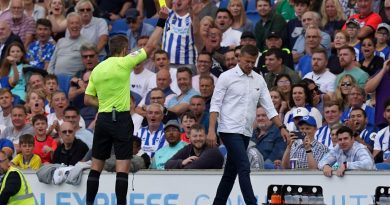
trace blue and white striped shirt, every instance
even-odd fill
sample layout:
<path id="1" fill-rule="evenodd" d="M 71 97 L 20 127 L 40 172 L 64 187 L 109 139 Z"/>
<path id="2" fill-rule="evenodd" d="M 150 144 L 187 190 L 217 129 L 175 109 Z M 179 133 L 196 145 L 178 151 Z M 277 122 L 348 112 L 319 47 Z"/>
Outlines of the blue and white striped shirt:
<path id="1" fill-rule="evenodd" d="M 185 16 L 180 16 L 172 10 L 171 10 L 165 25 L 163 36 L 162 44 L 163 48 L 169 55 L 170 59 L 170 63 L 175 64 L 195 64 L 196 56 L 196 52 L 195 47 L 191 16 L 188 12 Z"/>
<path id="2" fill-rule="evenodd" d="M 315 137 L 316 140 L 326 146 L 330 149 L 334 148 L 333 147 L 333 144 L 331 138 L 331 131 L 328 125 L 327 125 L 320 127 L 316 132 L 314 137 Z"/>
<path id="3" fill-rule="evenodd" d="M 138 130 L 137 135 L 141 140 L 142 141 L 141 148 L 141 149 L 151 157 L 153 157 L 156 151 L 158 150 L 167 144 L 166 140 L 165 139 L 164 126 L 161 122 L 159 127 L 156 131 L 151 133 L 148 126 L 143 127 Z"/>

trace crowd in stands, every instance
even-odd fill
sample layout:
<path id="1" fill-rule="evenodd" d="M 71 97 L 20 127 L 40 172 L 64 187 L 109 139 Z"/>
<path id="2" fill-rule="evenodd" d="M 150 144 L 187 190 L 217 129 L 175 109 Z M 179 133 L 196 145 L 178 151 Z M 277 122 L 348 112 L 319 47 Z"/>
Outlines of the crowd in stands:
<path id="1" fill-rule="evenodd" d="M 225 0 L 217 1 L 165 0 L 169 13 L 160 45 L 155 45 L 155 50 L 149 58 L 135 67 L 130 76 L 131 102 L 130 114 L 134 124 L 133 141 L 133 154 L 142 157 L 146 169 L 221 169 L 226 161 L 226 150 L 221 139 L 217 148 L 207 145 L 207 135 L 209 128 L 210 103 L 222 72 L 240 65 L 240 49 L 245 46 L 255 46 L 260 52 L 252 70 L 264 78 L 274 105 L 291 136 L 283 140 L 278 127 L 267 118 L 265 108 L 258 107 L 248 154 L 253 169 L 285 169 L 294 168 L 322 170 L 329 177 L 334 169 L 341 177 L 345 170 L 358 169 L 363 170 L 390 169 L 390 90 L 390 0 L 379 1 L 369 0 L 275 0 Z M 109 41 L 114 36 L 123 34 L 129 41 L 128 53 L 135 52 L 146 44 L 156 24 L 160 7 L 158 2 L 147 0 L 75 0 L 71 1 L 53 0 L 38 2 L 31 0 L 0 0 L 0 148 L 12 158 L 12 164 L 20 168 L 38 170 L 43 164 L 60 163 L 71 165 L 90 159 L 97 108 L 84 104 L 84 95 L 91 73 L 99 63 L 110 57 Z"/>

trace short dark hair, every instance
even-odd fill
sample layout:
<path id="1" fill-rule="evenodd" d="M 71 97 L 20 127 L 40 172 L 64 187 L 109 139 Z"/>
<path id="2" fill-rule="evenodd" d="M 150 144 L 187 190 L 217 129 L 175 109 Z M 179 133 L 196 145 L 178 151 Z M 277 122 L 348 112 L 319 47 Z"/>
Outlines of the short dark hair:
<path id="1" fill-rule="evenodd" d="M 218 14 L 218 13 L 223 12 L 229 13 L 228 14 L 231 20 L 232 19 L 233 21 L 233 16 L 229 10 L 225 8 L 219 8 L 216 12 L 215 16 L 219 15 Z"/>
<path id="2" fill-rule="evenodd" d="M 199 78 L 199 82 L 202 80 L 210 80 L 214 86 L 214 81 L 213 77 L 212 77 L 209 75 L 204 75 L 206 76 L 201 75 Z"/>
<path id="3" fill-rule="evenodd" d="M 190 98 L 190 103 L 192 99 L 202 99 L 205 103 L 205 99 L 201 96 L 199 95 L 195 95 Z"/>
<path id="4" fill-rule="evenodd" d="M 336 134 L 338 135 L 344 133 L 348 133 L 351 137 L 352 138 L 354 137 L 352 129 L 346 126 L 343 126 L 337 130 Z"/>
<path id="5" fill-rule="evenodd" d="M 73 106 L 67 106 L 69 107 L 65 108 L 63 113 L 64 113 L 65 116 L 65 113 L 69 111 L 72 111 L 76 112 L 77 115 L 80 115 L 79 109 L 77 107 Z"/>
<path id="6" fill-rule="evenodd" d="M 203 125 L 195 123 L 195 124 L 191 126 L 190 131 L 191 133 L 192 130 L 199 131 L 204 131 L 205 133 L 205 127 L 204 129 Z"/>
<path id="7" fill-rule="evenodd" d="M 154 52 L 153 60 L 155 58 L 157 54 L 162 54 L 166 55 L 169 60 L 169 54 L 164 50 L 160 49 Z"/>
<path id="8" fill-rule="evenodd" d="M 198 58 L 196 59 L 198 59 L 200 55 L 207 55 L 209 58 L 211 62 L 212 60 L 212 56 L 209 52 L 205 51 L 202 51 L 198 53 Z"/>
<path id="9" fill-rule="evenodd" d="M 177 70 L 177 74 L 181 72 L 187 72 L 190 76 L 191 78 L 193 74 L 192 73 L 191 69 L 187 67 L 179 67 Z"/>
<path id="10" fill-rule="evenodd" d="M 252 56 L 257 56 L 258 54 L 258 50 L 256 46 L 250 45 L 246 45 L 242 47 L 240 51 L 241 51 L 241 57 L 244 54 L 248 54 Z"/>
<path id="11" fill-rule="evenodd" d="M 262 1 L 267 2 L 271 7 L 271 3 L 270 0 L 256 0 L 256 4 L 260 1 Z"/>
<path id="12" fill-rule="evenodd" d="M 304 4 L 308 6 L 310 6 L 310 0 L 294 0 L 294 5 L 299 4 Z"/>
<path id="13" fill-rule="evenodd" d="M 339 101 L 333 100 L 328 100 L 330 101 L 326 101 L 324 104 L 324 108 L 327 107 L 331 107 L 336 105 L 337 106 L 338 106 L 339 111 L 343 110 L 341 109 L 341 105 L 340 105 Z"/>
<path id="14" fill-rule="evenodd" d="M 265 53 L 265 57 L 266 56 L 276 55 L 274 56 L 278 59 L 283 59 L 283 53 L 281 49 L 279 48 L 272 48 L 268 49 Z"/>
<path id="15" fill-rule="evenodd" d="M 36 23 L 36 27 L 38 27 L 40 25 L 47 27 L 51 30 L 52 30 L 52 25 L 50 21 L 50 20 L 42 18 L 41 18 L 37 20 Z"/>
<path id="16" fill-rule="evenodd" d="M 184 117 L 188 117 L 187 118 L 196 120 L 196 117 L 194 113 L 190 111 L 187 111 L 183 113 L 180 117 L 180 121 L 182 122 L 184 118 Z"/>
<path id="17" fill-rule="evenodd" d="M 29 134 L 24 134 L 20 136 L 19 138 L 19 142 L 20 146 L 22 144 L 34 144 L 34 139 L 33 135 Z"/>
<path id="18" fill-rule="evenodd" d="M 326 50 L 323 48 L 315 48 L 314 50 L 313 48 L 312 54 L 319 53 L 324 55 L 326 60 L 328 59 L 328 55 Z"/>
<path id="19" fill-rule="evenodd" d="M 27 110 L 25 106 L 20 104 L 16 105 L 12 108 L 12 110 L 19 109 L 23 111 L 26 116 L 27 114 Z"/>
<path id="20" fill-rule="evenodd" d="M 57 83 L 58 85 L 58 79 L 56 75 L 54 74 L 49 74 L 45 76 L 44 79 L 45 84 L 47 82 L 45 81 L 51 80 L 55 80 Z"/>
<path id="21" fill-rule="evenodd" d="M 119 55 L 124 49 L 128 49 L 128 44 L 129 42 L 127 37 L 123 35 L 117 35 L 113 37 L 109 40 L 109 49 L 111 53 L 111 55 Z"/>
<path id="22" fill-rule="evenodd" d="M 279 74 L 275 79 L 274 86 L 277 86 L 277 83 L 280 79 L 284 77 L 288 79 L 290 82 L 291 85 L 293 82 L 290 76 L 291 75 L 285 74 Z"/>
<path id="23" fill-rule="evenodd" d="M 384 105 L 384 109 L 386 109 L 389 105 L 390 107 L 390 98 L 389 98 L 385 100 Z"/>
<path id="24" fill-rule="evenodd" d="M 291 108 L 296 106 L 292 96 L 293 94 L 293 89 L 297 87 L 303 88 L 304 89 L 305 97 L 305 103 L 310 104 L 308 105 L 313 106 L 313 100 L 310 94 L 310 92 L 306 84 L 304 83 L 299 83 L 292 85 L 290 95 L 290 99 L 291 99 L 289 103 Z"/>
<path id="25" fill-rule="evenodd" d="M 46 121 L 44 122 L 48 123 L 47 117 L 46 116 L 41 114 L 36 114 L 38 115 L 33 116 L 32 121 L 32 125 L 36 124 L 35 123 L 35 122 L 40 121 Z"/>
<path id="26" fill-rule="evenodd" d="M 367 118 L 367 114 L 366 114 L 365 110 L 361 109 L 363 108 L 358 107 L 356 108 L 352 108 L 351 112 L 354 111 L 358 110 L 362 112 L 364 116 L 364 118 Z"/>
<path id="27" fill-rule="evenodd" d="M 355 49 L 353 47 L 346 45 L 344 46 L 342 46 L 339 50 L 345 49 L 349 50 L 352 54 L 356 55 Z"/>

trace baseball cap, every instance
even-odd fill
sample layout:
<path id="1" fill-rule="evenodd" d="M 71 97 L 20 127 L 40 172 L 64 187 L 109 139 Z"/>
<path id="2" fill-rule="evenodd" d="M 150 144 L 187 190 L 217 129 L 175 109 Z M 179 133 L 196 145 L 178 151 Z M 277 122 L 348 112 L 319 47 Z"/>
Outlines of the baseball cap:
<path id="1" fill-rule="evenodd" d="M 277 33 L 273 31 L 271 32 L 269 32 L 266 38 L 266 39 L 273 38 L 281 38 L 281 36 Z"/>
<path id="2" fill-rule="evenodd" d="M 292 111 L 293 118 L 298 117 L 308 116 L 309 115 L 309 111 L 304 107 L 295 107 L 297 108 L 293 108 Z"/>
<path id="3" fill-rule="evenodd" d="M 242 34 L 240 39 L 248 38 L 255 39 L 255 37 L 253 33 L 254 32 L 248 31 L 244 31 Z"/>
<path id="4" fill-rule="evenodd" d="M 390 26 L 386 23 L 382 23 L 378 25 L 377 30 L 377 31 L 382 28 L 386 29 L 389 34 L 390 32 Z"/>
<path id="5" fill-rule="evenodd" d="M 179 131 L 180 130 L 180 126 L 177 120 L 169 120 L 166 124 L 164 128 L 164 132 L 168 127 L 174 126 L 172 127 L 176 127 Z"/>
<path id="6" fill-rule="evenodd" d="M 360 22 L 354 18 L 349 19 L 347 20 L 346 25 L 351 24 L 352 24 L 360 28 Z"/>
<path id="7" fill-rule="evenodd" d="M 138 10 L 134 9 L 130 9 L 126 12 L 125 16 L 127 21 L 128 19 L 128 21 L 131 20 L 135 20 L 140 14 Z"/>
<path id="8" fill-rule="evenodd" d="M 314 117 L 307 115 L 308 116 L 304 116 L 299 120 L 298 125 L 307 124 L 311 126 L 317 127 L 316 120 L 315 121 Z"/>

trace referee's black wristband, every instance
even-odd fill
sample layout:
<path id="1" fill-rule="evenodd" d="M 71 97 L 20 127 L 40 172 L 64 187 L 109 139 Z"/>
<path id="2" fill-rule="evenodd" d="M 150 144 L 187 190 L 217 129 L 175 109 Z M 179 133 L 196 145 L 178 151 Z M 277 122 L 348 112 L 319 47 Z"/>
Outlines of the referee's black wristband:
<path id="1" fill-rule="evenodd" d="M 156 26 L 163 28 L 165 27 L 166 19 L 159 18 L 157 23 Z"/>

